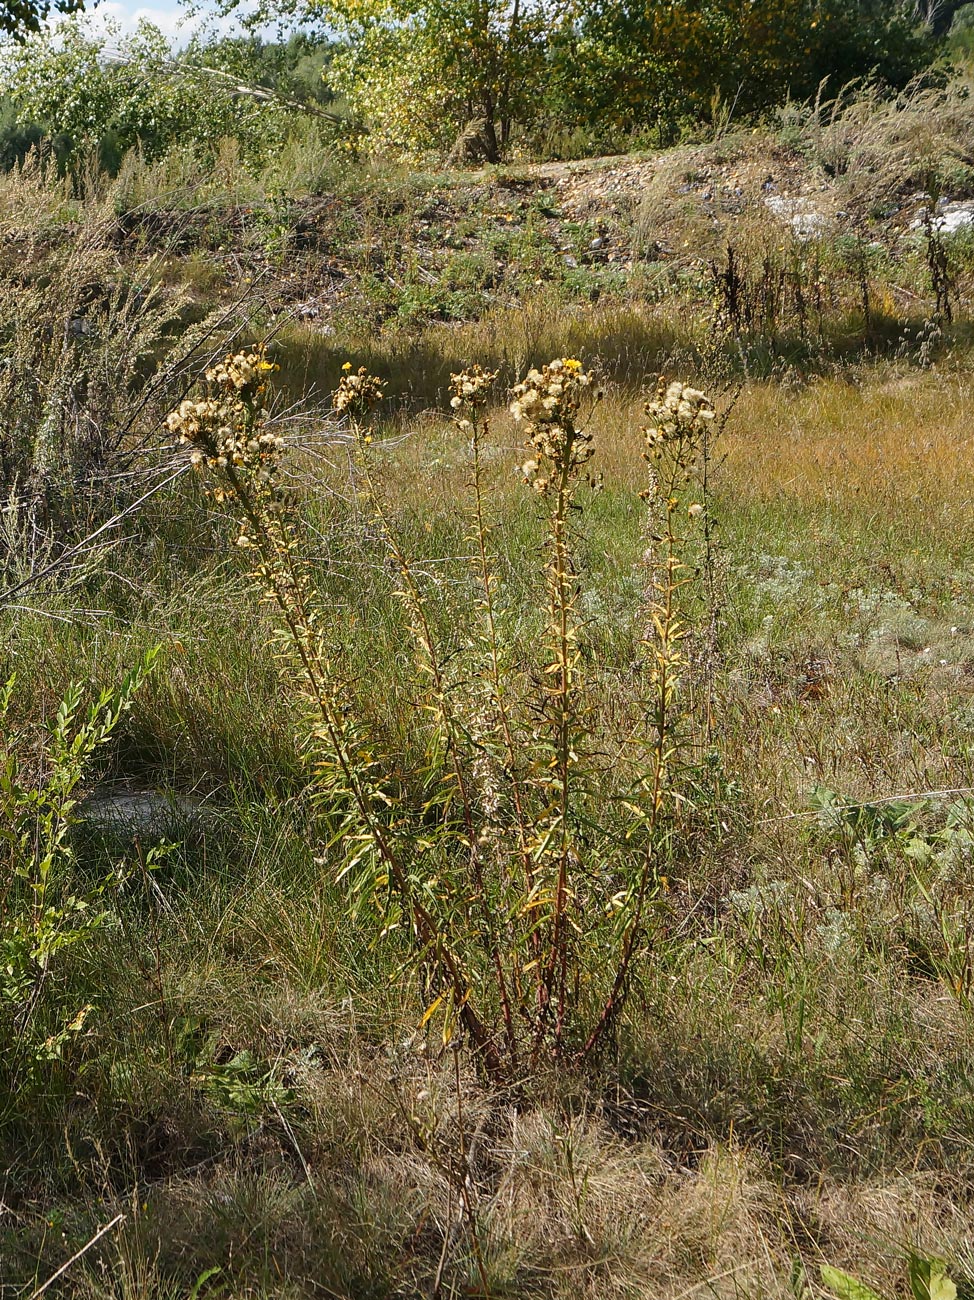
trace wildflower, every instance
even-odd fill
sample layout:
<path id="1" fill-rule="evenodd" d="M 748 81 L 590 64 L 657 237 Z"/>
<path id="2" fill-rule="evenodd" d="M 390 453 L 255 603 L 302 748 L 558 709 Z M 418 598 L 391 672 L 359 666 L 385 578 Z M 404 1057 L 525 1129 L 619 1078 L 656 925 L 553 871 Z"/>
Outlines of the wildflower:
<path id="1" fill-rule="evenodd" d="M 702 432 L 707 423 L 716 417 L 713 404 L 702 391 L 674 380 L 664 387 L 662 380 L 655 396 L 646 403 L 645 411 L 651 422 L 643 429 L 648 458 L 658 458 L 663 454 L 664 444 L 671 441 L 681 444 L 689 443 Z"/>
<path id="2" fill-rule="evenodd" d="M 337 413 L 349 415 L 353 418 L 366 414 L 383 399 L 385 384 L 378 377 L 371 375 L 363 365 L 356 373 L 351 373 L 351 363 L 345 363 L 338 387 L 333 395 L 333 406 Z"/>
<path id="3" fill-rule="evenodd" d="M 277 365 L 267 361 L 263 347 L 257 347 L 248 352 L 239 352 L 228 356 L 221 362 L 207 370 L 205 376 L 208 383 L 228 394 L 236 393 L 245 399 L 251 399 L 257 394 L 263 374 L 277 369 Z"/>
<path id="4" fill-rule="evenodd" d="M 583 397 L 592 380 L 577 359 L 555 359 L 539 370 L 531 369 L 524 380 L 513 388 L 510 410 L 516 422 L 524 422 L 528 445 L 536 453 L 521 466 L 523 477 L 542 495 L 548 490 L 553 476 L 541 467 L 547 464 L 560 473 L 564 469 L 576 470 L 586 463 L 594 453 L 592 435 L 578 424 Z"/>
<path id="5" fill-rule="evenodd" d="M 224 470 L 231 466 L 245 473 L 255 472 L 260 483 L 269 483 L 277 455 L 283 447 L 283 439 L 265 428 L 266 415 L 263 406 L 263 376 L 278 367 L 267 361 L 262 348 L 256 347 L 248 351 L 232 354 L 206 371 L 207 394 L 200 398 L 186 398 L 166 417 L 166 426 L 182 443 L 191 445 L 190 464 L 197 470 L 207 467 Z"/>
<path id="6" fill-rule="evenodd" d="M 451 408 L 455 411 L 459 411 L 461 407 L 468 406 L 476 410 L 486 406 L 489 390 L 497 377 L 497 372 L 486 370 L 478 365 L 474 365 L 458 373 L 451 374 Z"/>
<path id="7" fill-rule="evenodd" d="M 698 503 L 693 503 L 688 508 L 688 514 L 690 518 L 696 518 L 703 514 L 704 508 L 702 504 Z"/>

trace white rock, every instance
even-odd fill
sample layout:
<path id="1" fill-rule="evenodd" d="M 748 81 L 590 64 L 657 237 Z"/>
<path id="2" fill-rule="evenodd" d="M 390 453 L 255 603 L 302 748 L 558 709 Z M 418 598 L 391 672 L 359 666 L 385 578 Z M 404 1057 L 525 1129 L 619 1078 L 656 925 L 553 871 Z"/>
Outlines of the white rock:
<path id="1" fill-rule="evenodd" d="M 764 195 L 764 201 L 769 210 L 777 217 L 791 226 L 797 239 L 803 241 L 814 238 L 824 233 L 830 223 L 828 217 L 814 207 L 808 199 L 799 197 L 793 198 L 776 195 Z"/>
<path id="2" fill-rule="evenodd" d="M 911 223 L 910 228 L 915 231 L 925 229 L 928 217 L 932 229 L 938 233 L 951 234 L 974 224 L 974 201 L 968 200 L 946 203 L 935 215 L 927 213 L 922 214 Z"/>

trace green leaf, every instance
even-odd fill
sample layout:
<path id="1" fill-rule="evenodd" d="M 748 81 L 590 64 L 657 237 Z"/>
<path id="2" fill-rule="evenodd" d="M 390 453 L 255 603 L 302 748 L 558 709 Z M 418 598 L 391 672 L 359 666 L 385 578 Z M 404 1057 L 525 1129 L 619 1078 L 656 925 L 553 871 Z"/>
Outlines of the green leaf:
<path id="1" fill-rule="evenodd" d="M 957 1300 L 957 1287 L 942 1268 L 938 1267 L 932 1270 L 928 1286 L 929 1300 Z"/>
<path id="2" fill-rule="evenodd" d="M 882 1300 L 881 1296 L 865 1284 L 851 1275 L 830 1266 L 822 1265 L 820 1271 L 823 1284 L 840 1300 Z"/>
<path id="3" fill-rule="evenodd" d="M 956 1286 L 946 1273 L 944 1264 L 940 1260 L 926 1258 L 911 1253 L 908 1264 L 908 1272 L 911 1290 L 915 1300 L 956 1300 L 957 1294 Z"/>
<path id="4" fill-rule="evenodd" d="M 221 1273 L 223 1269 L 219 1266 L 210 1267 L 198 1276 L 188 1296 L 188 1300 L 198 1300 L 201 1290 L 206 1283 Z"/>

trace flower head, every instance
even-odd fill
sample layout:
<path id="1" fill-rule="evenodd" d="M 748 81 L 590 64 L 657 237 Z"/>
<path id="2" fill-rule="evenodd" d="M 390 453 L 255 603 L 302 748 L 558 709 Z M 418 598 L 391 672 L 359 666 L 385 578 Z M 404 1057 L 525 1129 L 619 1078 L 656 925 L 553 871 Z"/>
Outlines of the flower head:
<path id="1" fill-rule="evenodd" d="M 179 443 L 191 445 L 190 464 L 200 470 L 205 466 L 223 470 L 230 466 L 257 474 L 261 482 L 268 482 L 277 457 L 283 446 L 283 439 L 265 428 L 266 414 L 263 404 L 264 376 L 278 367 L 267 361 L 262 348 L 256 347 L 248 351 L 229 355 L 204 373 L 208 394 L 198 399 L 186 398 L 166 418 L 167 428 L 177 436 Z"/>
<path id="2" fill-rule="evenodd" d="M 451 374 L 450 390 L 452 394 L 450 404 L 453 411 L 459 411 L 463 406 L 477 410 L 485 406 L 488 400 L 489 391 L 497 377 L 497 372 L 486 370 L 479 365 L 474 365 L 458 373 Z"/>
<path id="3" fill-rule="evenodd" d="M 383 400 L 385 385 L 379 378 L 369 373 L 367 368 L 363 366 L 353 373 L 350 361 L 342 366 L 343 373 L 332 400 L 336 412 L 354 417 L 366 414 Z"/>
<path id="4" fill-rule="evenodd" d="M 264 375 L 279 368 L 267 360 L 263 347 L 256 347 L 250 351 L 232 354 L 206 371 L 205 377 L 208 383 L 230 394 L 235 393 L 246 399 L 255 396 L 262 386 Z"/>
<path id="5" fill-rule="evenodd" d="M 681 457 L 689 454 L 689 447 L 715 417 L 715 407 L 702 391 L 676 381 L 667 384 L 661 379 L 654 397 L 647 401 L 645 410 L 650 422 L 643 428 L 648 458 L 658 459 L 668 444 L 677 444 L 677 455 Z"/>
<path id="6" fill-rule="evenodd" d="M 531 368 L 523 381 L 512 388 L 510 410 L 516 422 L 523 423 L 529 445 L 535 454 L 520 468 L 524 478 L 543 495 L 551 485 L 553 471 L 559 473 L 565 469 L 573 471 L 585 464 L 595 452 L 591 434 L 578 424 L 583 398 L 593 382 L 578 360 L 563 358 L 553 360 L 539 370 Z"/>

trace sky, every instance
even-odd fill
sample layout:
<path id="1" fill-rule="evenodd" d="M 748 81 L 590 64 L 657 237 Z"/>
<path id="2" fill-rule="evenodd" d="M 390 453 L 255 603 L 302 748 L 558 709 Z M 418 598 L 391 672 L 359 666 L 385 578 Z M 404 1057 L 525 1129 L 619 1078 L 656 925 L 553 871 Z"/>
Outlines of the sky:
<path id="1" fill-rule="evenodd" d="M 178 0 L 158 0 L 145 6 L 130 0 L 104 0 L 93 5 L 90 1 L 81 19 L 83 26 L 93 32 L 103 30 L 108 23 L 117 23 L 123 33 L 132 31 L 141 20 L 148 20 L 168 36 L 175 47 L 185 44 L 193 33 L 205 24 L 217 32 L 231 34 L 240 30 L 239 17 L 217 18 L 210 7 L 203 5 L 200 13 L 189 16 Z M 240 13 L 246 12 L 247 3 L 240 5 Z"/>

